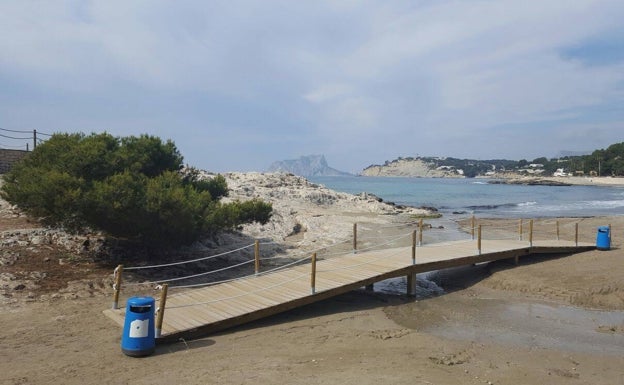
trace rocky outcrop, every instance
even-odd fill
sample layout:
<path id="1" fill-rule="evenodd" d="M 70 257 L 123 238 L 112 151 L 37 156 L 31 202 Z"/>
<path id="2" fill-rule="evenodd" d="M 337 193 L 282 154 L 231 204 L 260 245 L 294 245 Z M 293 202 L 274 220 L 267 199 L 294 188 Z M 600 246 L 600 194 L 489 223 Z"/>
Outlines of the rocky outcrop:
<path id="1" fill-rule="evenodd" d="M 271 203 L 273 207 L 273 215 L 269 223 L 264 225 L 252 224 L 244 226 L 242 232 L 254 238 L 270 238 L 276 240 L 285 240 L 295 235 L 300 235 L 299 244 L 324 243 L 331 244 L 351 236 L 352 224 L 359 221 L 386 223 L 392 221 L 387 215 L 419 215 L 424 216 L 430 214 L 429 210 L 395 205 L 383 202 L 372 194 L 364 194 L 354 195 L 335 191 L 309 181 L 302 177 L 291 174 L 279 173 L 226 173 L 225 175 L 230 191 L 228 200 L 245 200 L 258 198 Z"/>
<path id="2" fill-rule="evenodd" d="M 502 179 L 492 180 L 487 183 L 492 184 L 502 184 L 525 185 L 529 185 L 558 186 L 570 186 L 573 184 L 564 182 L 548 179 L 524 178 L 518 179 Z"/>
<path id="3" fill-rule="evenodd" d="M 345 176 L 350 174 L 333 168 L 329 166 L 324 156 L 322 155 L 310 155 L 308 156 L 303 156 L 297 159 L 280 161 L 275 162 L 269 167 L 268 172 L 279 172 L 290 173 L 304 177 L 319 176 Z"/>

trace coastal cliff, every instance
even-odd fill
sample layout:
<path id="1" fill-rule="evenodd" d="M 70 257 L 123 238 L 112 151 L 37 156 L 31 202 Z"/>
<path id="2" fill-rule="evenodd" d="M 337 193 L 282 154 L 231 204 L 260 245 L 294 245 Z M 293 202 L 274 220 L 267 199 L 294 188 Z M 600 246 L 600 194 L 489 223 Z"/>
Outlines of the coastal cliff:
<path id="1" fill-rule="evenodd" d="M 438 167 L 434 161 L 426 161 L 419 158 L 400 158 L 392 161 L 387 162 L 383 165 L 372 165 L 364 169 L 360 174 L 364 176 L 381 176 L 404 177 L 422 177 L 445 178 L 451 177 L 456 178 L 463 177 L 463 171 L 449 166 L 444 166 Z"/>

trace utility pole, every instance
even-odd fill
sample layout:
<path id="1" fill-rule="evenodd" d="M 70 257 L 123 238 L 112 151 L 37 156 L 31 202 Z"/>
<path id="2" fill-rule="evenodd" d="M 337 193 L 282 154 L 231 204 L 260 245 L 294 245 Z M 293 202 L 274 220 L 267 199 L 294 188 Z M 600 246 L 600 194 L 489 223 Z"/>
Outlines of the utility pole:
<path id="1" fill-rule="evenodd" d="M 37 132 L 35 128 L 33 131 L 33 149 L 35 149 L 37 145 Z"/>
<path id="2" fill-rule="evenodd" d="M 601 174 L 601 162 L 602 161 L 598 160 L 598 175 L 600 178 Z"/>

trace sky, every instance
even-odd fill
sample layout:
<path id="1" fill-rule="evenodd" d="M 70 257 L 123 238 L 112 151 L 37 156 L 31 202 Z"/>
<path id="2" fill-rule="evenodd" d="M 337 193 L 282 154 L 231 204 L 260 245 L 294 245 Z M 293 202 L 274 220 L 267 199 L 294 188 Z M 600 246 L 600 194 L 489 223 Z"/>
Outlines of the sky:
<path id="1" fill-rule="evenodd" d="M 0 1 L 0 128 L 6 130 L 37 130 L 41 132 L 108 132 L 117 136 L 148 134 L 174 141 L 188 164 L 211 171 L 265 171 L 274 161 L 298 158 L 303 155 L 324 154 L 332 167 L 351 172 L 403 156 L 447 156 L 476 159 L 557 157 L 562 151 L 593 151 L 624 140 L 624 0 L 481 0 L 309 1 L 239 0 L 31 1 Z M 0 136 L 0 147 L 25 146 L 25 142 Z"/>

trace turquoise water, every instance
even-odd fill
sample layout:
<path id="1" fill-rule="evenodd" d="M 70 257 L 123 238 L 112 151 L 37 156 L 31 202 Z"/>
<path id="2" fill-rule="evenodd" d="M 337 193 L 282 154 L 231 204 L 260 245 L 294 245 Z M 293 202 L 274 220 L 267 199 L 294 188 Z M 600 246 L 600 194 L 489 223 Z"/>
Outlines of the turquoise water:
<path id="1" fill-rule="evenodd" d="M 532 218 L 555 217 L 584 217 L 610 215 L 624 215 L 624 187 L 572 186 L 532 186 L 489 184 L 485 180 L 475 179 L 408 178 L 379 177 L 312 177 L 311 181 L 335 190 L 355 194 L 367 192 L 394 203 L 418 207 L 423 206 L 435 207 L 443 214 L 442 218 L 429 220 L 434 227 L 442 226 L 445 230 L 428 232 L 428 242 L 435 242 L 460 239 L 466 239 L 466 234 L 459 230 L 455 219 L 464 218 L 472 214 L 482 218 Z M 438 278 L 448 271 L 435 271 L 418 275 L 417 284 L 417 293 L 419 297 L 435 296 L 444 292 L 444 286 Z M 405 278 L 395 278 L 375 284 L 375 290 L 389 294 L 404 294 L 407 286 Z M 464 274 L 479 274 L 466 268 L 462 268 Z"/>
<path id="2" fill-rule="evenodd" d="M 483 180 L 477 179 L 409 178 L 381 177 L 311 177 L 311 181 L 335 190 L 356 194 L 363 192 L 371 193 L 387 201 L 416 207 L 425 206 L 435 207 L 443 214 L 449 217 L 473 214 L 484 217 L 529 218 L 566 216 L 577 217 L 608 215 L 624 215 L 624 187 L 582 186 L 533 186 L 490 184 Z"/>

